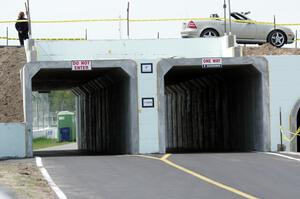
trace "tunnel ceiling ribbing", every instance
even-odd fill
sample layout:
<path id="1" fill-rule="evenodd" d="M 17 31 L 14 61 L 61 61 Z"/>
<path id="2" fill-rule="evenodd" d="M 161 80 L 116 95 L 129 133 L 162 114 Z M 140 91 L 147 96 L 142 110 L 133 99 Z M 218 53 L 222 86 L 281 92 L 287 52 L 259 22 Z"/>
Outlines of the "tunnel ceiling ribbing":
<path id="1" fill-rule="evenodd" d="M 256 69 L 250 66 L 243 66 L 233 70 L 231 67 L 224 69 L 202 69 L 199 67 L 175 67 L 168 72 L 165 77 L 166 115 L 166 147 L 167 151 L 187 152 L 210 151 L 251 151 L 263 148 L 260 139 L 259 132 L 261 112 L 261 105 L 262 101 L 261 97 L 260 80 L 261 76 Z"/>

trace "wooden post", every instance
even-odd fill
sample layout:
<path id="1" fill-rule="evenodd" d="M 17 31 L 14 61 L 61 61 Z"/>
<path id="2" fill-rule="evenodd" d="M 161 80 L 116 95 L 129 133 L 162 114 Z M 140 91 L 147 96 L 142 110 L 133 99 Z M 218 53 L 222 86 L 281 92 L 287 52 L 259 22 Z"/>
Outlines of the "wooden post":
<path id="1" fill-rule="evenodd" d="M 276 16 L 274 14 L 274 22 L 273 20 L 274 27 L 274 31 L 276 28 Z"/>
<path id="2" fill-rule="evenodd" d="M 85 40 L 88 40 L 88 33 L 86 28 L 85 31 Z"/>

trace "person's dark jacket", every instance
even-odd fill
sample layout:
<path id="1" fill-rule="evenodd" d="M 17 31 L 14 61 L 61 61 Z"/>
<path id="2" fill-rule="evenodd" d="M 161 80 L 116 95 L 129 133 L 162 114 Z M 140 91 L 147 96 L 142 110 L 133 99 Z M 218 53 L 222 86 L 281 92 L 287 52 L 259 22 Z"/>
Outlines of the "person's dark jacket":
<path id="1" fill-rule="evenodd" d="M 28 22 L 17 22 L 15 25 L 16 30 L 21 34 L 27 34 L 28 32 Z M 28 20 L 25 18 L 20 18 L 17 20 Z"/>

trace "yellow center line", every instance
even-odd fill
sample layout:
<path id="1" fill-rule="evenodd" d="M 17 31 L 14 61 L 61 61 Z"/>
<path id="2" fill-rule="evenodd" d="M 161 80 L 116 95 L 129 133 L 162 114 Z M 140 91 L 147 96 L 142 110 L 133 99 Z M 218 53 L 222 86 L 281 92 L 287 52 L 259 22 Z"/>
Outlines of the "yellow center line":
<path id="1" fill-rule="evenodd" d="M 129 156 L 133 157 L 131 156 L 136 157 L 140 157 L 150 159 L 156 160 L 160 160 L 161 159 L 156 157 L 144 155 L 129 155 Z"/>
<path id="2" fill-rule="evenodd" d="M 171 156 L 171 154 L 166 154 L 160 158 L 161 161 L 162 159 L 162 161 L 167 159 L 167 158 Z"/>
<path id="3" fill-rule="evenodd" d="M 215 186 L 233 193 L 245 198 L 250 199 L 258 199 L 258 198 L 247 193 L 241 191 L 229 186 L 216 181 L 209 178 L 193 171 L 185 168 L 172 162 L 169 160 L 167 159 L 172 155 L 170 154 L 166 154 L 160 158 L 152 157 L 153 156 L 139 155 L 135 155 L 133 156 L 139 157 L 157 160 L 161 161 L 170 166 L 184 172 L 189 174 L 199 179 Z"/>

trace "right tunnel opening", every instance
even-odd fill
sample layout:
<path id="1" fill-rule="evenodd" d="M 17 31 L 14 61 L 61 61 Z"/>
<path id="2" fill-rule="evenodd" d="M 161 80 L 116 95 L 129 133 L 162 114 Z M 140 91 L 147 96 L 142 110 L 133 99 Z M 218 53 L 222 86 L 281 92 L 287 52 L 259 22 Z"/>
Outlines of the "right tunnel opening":
<path id="1" fill-rule="evenodd" d="M 204 69 L 199 66 L 174 66 L 167 73 L 164 78 L 165 91 L 165 122 L 166 132 L 165 136 L 166 152 L 235 152 L 264 151 L 263 110 L 262 75 L 256 68 L 251 65 L 243 65 L 241 66 L 228 66 L 221 68 L 208 68 Z"/>

